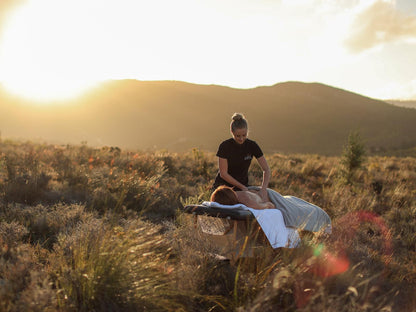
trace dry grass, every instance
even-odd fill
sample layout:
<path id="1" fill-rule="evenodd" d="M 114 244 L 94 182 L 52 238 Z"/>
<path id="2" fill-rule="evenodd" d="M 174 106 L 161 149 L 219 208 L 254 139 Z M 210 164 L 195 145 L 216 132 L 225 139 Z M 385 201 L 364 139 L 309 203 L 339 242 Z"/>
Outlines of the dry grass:
<path id="1" fill-rule="evenodd" d="M 266 155 L 272 171 L 270 187 L 285 195 L 294 195 L 322 207 L 332 217 L 334 232 L 328 237 L 307 237 L 300 248 L 293 250 L 266 250 L 261 257 L 231 262 L 217 259 L 218 248 L 201 236 L 187 216 L 180 211 L 183 204 L 198 203 L 208 199 L 212 182 L 216 172 L 216 160 L 213 154 L 194 149 L 187 153 L 121 151 L 115 147 L 96 149 L 86 146 L 58 146 L 7 141 L 0 142 L 0 311 L 296 311 L 416 311 L 416 162 L 415 158 L 381 157 L 368 157 L 362 168 L 355 171 L 350 184 L 345 184 L 340 177 L 340 158 L 315 155 Z M 251 185 L 260 184 L 261 169 L 254 164 L 250 173 Z"/>

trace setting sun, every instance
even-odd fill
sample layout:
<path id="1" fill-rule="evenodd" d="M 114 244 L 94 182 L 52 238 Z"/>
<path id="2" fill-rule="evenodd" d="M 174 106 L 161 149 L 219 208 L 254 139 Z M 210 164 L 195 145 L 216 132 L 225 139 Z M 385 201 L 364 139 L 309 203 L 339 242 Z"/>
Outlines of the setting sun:
<path id="1" fill-rule="evenodd" d="M 60 7 L 60 11 L 53 15 L 48 14 L 44 6 L 31 2 L 21 7 L 7 20 L 3 33 L 0 53 L 1 57 L 1 73 L 2 83 L 6 89 L 15 94 L 36 100 L 42 100 L 63 99 L 73 97 L 95 84 L 100 79 L 91 75 L 86 61 L 82 61 L 84 53 L 84 49 L 88 48 L 88 42 L 86 37 L 79 37 L 83 26 L 70 24 L 62 20 L 62 15 L 65 11 L 70 14 L 67 7 L 49 2 L 52 7 Z M 43 0 L 44 5 L 48 4 Z M 71 34 L 75 29 L 76 33 Z"/>

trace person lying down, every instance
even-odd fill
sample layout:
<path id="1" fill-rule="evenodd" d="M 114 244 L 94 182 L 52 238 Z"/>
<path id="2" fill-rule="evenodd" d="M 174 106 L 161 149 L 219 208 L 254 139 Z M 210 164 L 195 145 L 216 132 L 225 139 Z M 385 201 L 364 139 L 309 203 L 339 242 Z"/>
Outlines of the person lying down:
<path id="1" fill-rule="evenodd" d="M 243 204 L 248 207 L 259 210 L 267 209 L 276 208 L 274 204 L 269 200 L 264 202 L 256 190 L 242 191 L 235 191 L 231 188 L 227 186 L 219 186 L 212 194 L 210 200 L 212 202 L 216 202 L 223 205 L 234 205 L 239 203 Z"/>
<path id="2" fill-rule="evenodd" d="M 231 188 L 227 186 L 221 186 L 212 193 L 210 200 L 221 205 L 231 205 L 242 204 L 248 207 L 256 218 L 269 240 L 273 248 L 278 248 L 275 246 L 285 246 L 287 240 L 288 241 L 289 233 L 297 233 L 298 230 L 303 233 L 314 232 L 322 232 L 330 234 L 332 231 L 331 219 L 327 213 L 321 208 L 313 204 L 293 196 L 283 196 L 274 190 L 268 189 L 266 202 L 257 192 L 254 187 L 248 191 L 235 191 Z M 283 236 L 277 237 L 276 231 L 283 231 Z M 291 241 L 296 241 L 296 239 L 289 239 Z"/>
<path id="3" fill-rule="evenodd" d="M 298 231 L 294 228 L 287 227 L 285 224 L 282 213 L 279 209 L 273 209 L 275 206 L 268 196 L 268 201 L 263 201 L 261 197 L 254 190 L 246 191 L 235 191 L 231 188 L 227 186 L 220 186 L 211 195 L 210 201 L 222 205 L 231 205 L 242 204 L 248 207 L 248 208 L 253 214 L 273 248 L 278 248 L 283 247 L 294 248 L 299 244 L 300 239 Z"/>

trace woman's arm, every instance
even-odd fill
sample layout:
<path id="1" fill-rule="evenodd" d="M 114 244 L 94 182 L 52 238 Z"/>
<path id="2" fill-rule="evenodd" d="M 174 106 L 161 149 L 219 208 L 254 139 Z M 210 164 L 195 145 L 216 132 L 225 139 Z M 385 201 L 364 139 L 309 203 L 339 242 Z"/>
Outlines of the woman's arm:
<path id="1" fill-rule="evenodd" d="M 268 165 L 267 161 L 264 156 L 262 156 L 257 159 L 257 160 L 259 164 L 263 171 L 263 179 L 261 187 L 261 189 L 259 192 L 260 197 L 264 200 L 262 201 L 269 201 L 267 193 L 267 189 L 270 179 L 270 175 L 271 175 L 269 166 Z"/>
<path id="2" fill-rule="evenodd" d="M 248 188 L 244 185 L 231 176 L 228 172 L 228 163 L 227 159 L 219 157 L 219 172 L 222 179 L 235 186 L 242 190 L 248 190 Z"/>

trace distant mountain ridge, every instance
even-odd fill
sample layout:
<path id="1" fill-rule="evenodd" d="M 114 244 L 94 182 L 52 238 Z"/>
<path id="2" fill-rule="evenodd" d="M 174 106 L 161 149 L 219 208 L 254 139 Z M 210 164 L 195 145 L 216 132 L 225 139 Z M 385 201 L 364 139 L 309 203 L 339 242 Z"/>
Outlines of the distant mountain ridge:
<path id="1" fill-rule="evenodd" d="M 412 108 L 416 109 L 416 100 L 386 100 L 386 102 L 397 106 L 403 107 Z"/>
<path id="2" fill-rule="evenodd" d="M 237 89 L 215 85 L 201 85 L 175 81 L 153 81 L 117 80 L 107 82 L 76 99 L 51 106 L 35 106 L 26 101 L 10 97 L 0 91 L 0 131 L 7 137 L 40 138 L 48 142 L 77 143 L 85 140 L 91 145 L 108 145 L 134 149 L 165 149 L 173 151 L 182 151 L 195 147 L 215 152 L 219 143 L 230 136 L 229 125 L 231 115 L 235 112 L 243 112 L 249 121 L 250 132 L 249 136 L 260 144 L 265 152 L 336 154 L 340 153 L 350 131 L 359 130 L 370 150 L 385 150 L 406 149 L 416 147 L 416 110 L 393 105 L 344 90 L 317 83 L 289 82 L 250 89 Z"/>

